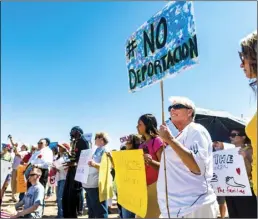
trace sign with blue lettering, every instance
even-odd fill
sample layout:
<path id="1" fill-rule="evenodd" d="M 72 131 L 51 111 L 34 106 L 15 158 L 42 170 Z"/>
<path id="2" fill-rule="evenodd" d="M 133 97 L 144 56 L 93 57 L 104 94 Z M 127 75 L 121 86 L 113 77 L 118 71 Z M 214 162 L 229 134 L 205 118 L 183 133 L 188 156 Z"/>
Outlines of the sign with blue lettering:
<path id="1" fill-rule="evenodd" d="M 139 28 L 126 42 L 126 62 L 128 70 L 129 82 L 129 90 L 132 92 L 139 90 L 144 87 L 154 84 L 165 78 L 175 76 L 184 70 L 188 69 L 198 63 L 198 53 L 196 33 L 194 14 L 193 7 L 193 2 L 179 1 L 168 2 L 165 8 L 152 17 Z"/>

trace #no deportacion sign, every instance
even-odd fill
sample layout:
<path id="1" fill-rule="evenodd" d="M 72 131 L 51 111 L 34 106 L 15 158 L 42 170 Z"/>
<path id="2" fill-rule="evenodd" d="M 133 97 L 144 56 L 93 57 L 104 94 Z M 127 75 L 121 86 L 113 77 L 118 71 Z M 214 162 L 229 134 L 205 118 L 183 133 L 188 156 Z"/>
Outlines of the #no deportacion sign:
<path id="1" fill-rule="evenodd" d="M 198 54 L 196 32 L 193 8 L 193 3 L 183 1 L 175 2 L 175 1 L 167 4 L 164 9 L 152 17 L 139 28 L 126 42 L 126 62 L 128 70 L 129 82 L 129 88 L 132 93 L 142 88 L 156 83 L 165 78 L 174 76 L 182 71 L 187 69 L 198 63 Z"/>

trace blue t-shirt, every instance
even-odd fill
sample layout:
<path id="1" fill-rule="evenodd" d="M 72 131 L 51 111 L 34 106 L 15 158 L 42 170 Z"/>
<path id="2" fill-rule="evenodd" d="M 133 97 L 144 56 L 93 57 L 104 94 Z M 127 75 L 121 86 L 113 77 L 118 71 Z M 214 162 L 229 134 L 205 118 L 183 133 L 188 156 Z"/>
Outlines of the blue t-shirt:
<path id="1" fill-rule="evenodd" d="M 36 211 L 30 214 L 29 216 L 35 218 L 42 218 L 43 210 L 42 205 L 43 207 L 44 193 L 44 188 L 41 183 L 38 182 L 37 184 L 31 186 L 26 193 L 22 201 L 24 205 L 24 210 L 29 208 L 36 204 L 39 204 L 39 206 Z"/>

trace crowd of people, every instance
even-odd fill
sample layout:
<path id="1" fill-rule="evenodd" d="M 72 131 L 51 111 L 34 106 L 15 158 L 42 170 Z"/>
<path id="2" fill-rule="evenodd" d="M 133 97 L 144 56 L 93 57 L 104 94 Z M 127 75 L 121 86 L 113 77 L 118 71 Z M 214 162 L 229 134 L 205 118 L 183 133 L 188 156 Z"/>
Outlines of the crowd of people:
<path id="1" fill-rule="evenodd" d="M 175 129 L 171 130 L 167 124 L 158 125 L 155 115 L 145 114 L 138 119 L 137 134 L 130 134 L 126 139 L 124 150 L 143 150 L 144 154 L 143 158 L 145 163 L 148 201 L 146 218 L 176 218 L 180 217 L 189 218 L 218 218 L 216 207 L 218 201 L 221 219 L 225 217 L 227 208 L 230 218 L 257 218 L 257 168 L 256 164 L 257 144 L 256 138 L 257 132 L 257 113 L 245 129 L 232 129 L 229 138 L 232 144 L 239 149 L 239 153 L 243 156 L 253 196 L 236 196 L 216 197 L 211 182 L 213 175 L 213 151 L 224 150 L 223 143 L 211 138 L 210 133 L 201 125 L 194 122 L 196 111 L 195 105 L 190 99 L 183 97 L 176 97 L 170 100 L 171 104 L 168 110 L 170 114 L 170 123 Z M 57 143 L 58 150 L 53 150 L 49 147 L 51 139 L 45 138 L 40 139 L 37 145 L 30 148 L 25 144 L 18 146 L 13 140 L 12 136 L 8 136 L 12 144 L 4 145 L 1 155 L 1 159 L 12 162 L 11 184 L 12 194 L 12 201 L 17 202 L 16 207 L 17 213 L 13 218 L 23 217 L 28 218 L 40 218 L 44 215 L 45 199 L 47 187 L 51 187 L 49 182 L 50 172 L 55 175 L 57 202 L 58 209 L 57 218 L 76 218 L 83 215 L 84 192 L 85 192 L 89 218 L 108 218 L 109 212 L 109 204 L 108 200 L 100 202 L 98 185 L 100 164 L 103 154 L 107 153 L 112 161 L 112 154 L 105 149 L 110 140 L 105 132 L 95 134 L 95 149 L 92 158 L 88 163 L 89 168 L 88 182 L 84 184 L 75 180 L 75 176 L 80 155 L 82 150 L 90 149 L 90 145 L 83 135 L 83 130 L 77 126 L 70 129 L 71 143 Z M 247 78 L 251 79 L 250 85 L 257 95 L 257 31 L 248 36 L 241 42 L 242 49 L 240 53 L 241 65 Z M 16 197 L 16 178 L 18 165 L 27 165 L 24 174 L 27 181 L 27 193 L 21 193 Z M 117 200 L 121 218 L 141 218 L 139 216 L 120 205 Z M 116 177 L 115 165 L 111 171 L 114 178 Z M 163 181 L 167 179 L 168 184 Z"/>

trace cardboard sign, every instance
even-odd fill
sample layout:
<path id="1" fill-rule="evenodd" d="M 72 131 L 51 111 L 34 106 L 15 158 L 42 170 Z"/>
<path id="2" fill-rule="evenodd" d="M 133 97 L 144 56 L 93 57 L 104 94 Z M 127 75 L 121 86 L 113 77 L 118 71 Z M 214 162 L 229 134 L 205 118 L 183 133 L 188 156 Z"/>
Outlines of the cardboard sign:
<path id="1" fill-rule="evenodd" d="M 128 210 L 143 218 L 144 218 L 147 212 L 147 186 L 146 179 L 145 166 L 143 156 L 143 150 L 129 150 L 127 151 L 112 152 L 113 161 L 114 161 L 116 175 L 115 178 L 118 196 L 118 203 Z"/>
<path id="2" fill-rule="evenodd" d="M 17 169 L 17 178 L 16 176 L 17 182 L 17 188 L 16 192 L 19 193 L 23 193 L 27 191 L 27 180 L 26 182 L 24 172 L 26 168 L 26 166 L 24 165 L 19 165 Z"/>
<path id="3" fill-rule="evenodd" d="M 120 143 L 124 143 L 129 140 L 129 136 L 125 136 L 120 138 Z"/>
<path id="4" fill-rule="evenodd" d="M 213 167 L 214 171 L 212 180 L 211 180 L 213 188 L 217 196 L 250 196 L 252 195 L 248 178 L 243 157 L 238 154 L 239 148 L 230 149 L 213 152 Z"/>
<path id="5" fill-rule="evenodd" d="M 111 163 L 110 158 L 107 157 L 107 154 L 103 154 L 101 161 L 99 172 L 99 198 L 100 202 L 113 198 L 113 182 L 111 172 L 111 168 L 112 164 Z"/>
<path id="6" fill-rule="evenodd" d="M 58 158 L 60 159 L 54 161 L 53 164 L 54 165 L 56 169 L 60 170 L 64 170 L 64 166 L 63 166 L 65 162 L 64 158 L 62 157 Z"/>
<path id="7" fill-rule="evenodd" d="M 4 160 L 1 160 L 1 188 L 2 188 L 6 179 L 6 178 L 11 172 L 12 163 Z"/>
<path id="8" fill-rule="evenodd" d="M 160 11 L 141 26 L 126 42 L 126 62 L 128 70 L 129 82 L 129 90 L 132 92 L 139 90 L 144 87 L 154 84 L 166 78 L 175 76 L 179 73 L 193 66 L 198 63 L 198 53 L 196 32 L 193 7 L 193 3 L 190 1 L 172 1 L 167 4 L 164 9 Z"/>
<path id="9" fill-rule="evenodd" d="M 86 149 L 88 150 L 82 150 L 80 156 L 76 172 L 75 179 L 75 180 L 86 184 L 87 182 L 88 177 L 89 169 L 88 161 L 92 159 L 92 150 L 90 149 Z"/>

